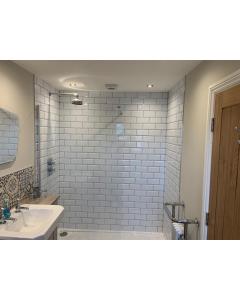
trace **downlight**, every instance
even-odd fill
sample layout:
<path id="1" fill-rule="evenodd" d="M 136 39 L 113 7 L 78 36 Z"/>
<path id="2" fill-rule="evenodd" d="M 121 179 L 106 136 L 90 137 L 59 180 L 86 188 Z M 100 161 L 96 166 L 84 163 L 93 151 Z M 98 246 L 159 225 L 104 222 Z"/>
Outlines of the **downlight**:
<path id="1" fill-rule="evenodd" d="M 153 88 L 155 86 L 152 84 L 147 84 L 148 89 L 149 88 Z"/>

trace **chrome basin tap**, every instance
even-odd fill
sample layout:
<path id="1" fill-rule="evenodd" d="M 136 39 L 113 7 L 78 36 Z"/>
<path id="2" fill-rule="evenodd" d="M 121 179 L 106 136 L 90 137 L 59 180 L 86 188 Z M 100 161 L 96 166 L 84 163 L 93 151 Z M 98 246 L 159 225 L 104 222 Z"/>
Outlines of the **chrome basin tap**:
<path id="1" fill-rule="evenodd" d="M 0 219 L 0 225 L 7 223 L 6 222 L 5 218 L 4 217 L 2 212 L 2 215 Z"/>
<path id="2" fill-rule="evenodd" d="M 18 197 L 16 200 L 15 213 L 20 213 L 22 209 L 23 210 L 30 210 L 28 209 L 30 208 L 26 207 L 20 205 L 20 200 Z"/>

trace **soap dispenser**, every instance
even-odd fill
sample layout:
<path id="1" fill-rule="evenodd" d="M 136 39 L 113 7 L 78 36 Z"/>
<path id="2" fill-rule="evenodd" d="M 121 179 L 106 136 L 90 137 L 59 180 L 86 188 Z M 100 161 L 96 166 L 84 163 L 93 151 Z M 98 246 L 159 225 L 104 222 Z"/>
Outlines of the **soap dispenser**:
<path id="1" fill-rule="evenodd" d="M 10 202 L 8 197 L 6 195 L 3 199 L 3 206 L 2 213 L 5 219 L 9 219 L 11 217 L 10 206 Z"/>

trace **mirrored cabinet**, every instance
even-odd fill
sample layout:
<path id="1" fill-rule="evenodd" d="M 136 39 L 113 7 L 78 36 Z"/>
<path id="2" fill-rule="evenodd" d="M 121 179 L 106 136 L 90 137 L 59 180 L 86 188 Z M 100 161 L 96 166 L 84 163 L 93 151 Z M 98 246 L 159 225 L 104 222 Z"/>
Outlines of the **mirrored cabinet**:
<path id="1" fill-rule="evenodd" d="M 18 147 L 19 135 L 19 121 L 17 116 L 13 113 L 8 111 L 1 108 L 0 109 L 0 164 L 2 164 L 14 161 L 16 158 L 17 151 Z"/>

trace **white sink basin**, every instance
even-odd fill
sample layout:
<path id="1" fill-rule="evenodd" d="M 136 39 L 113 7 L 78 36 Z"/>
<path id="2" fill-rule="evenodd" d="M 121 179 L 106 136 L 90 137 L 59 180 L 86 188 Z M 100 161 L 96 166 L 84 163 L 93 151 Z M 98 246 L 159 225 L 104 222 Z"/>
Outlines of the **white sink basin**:
<path id="1" fill-rule="evenodd" d="M 64 208 L 59 205 L 42 205 L 28 204 L 24 204 L 24 207 L 29 207 L 29 210 L 23 210 L 19 213 L 15 213 L 13 209 L 11 217 L 16 218 L 15 223 L 10 220 L 5 224 L 0 225 L 0 239 L 48 239 L 56 227 L 57 223 L 63 212 Z"/>

